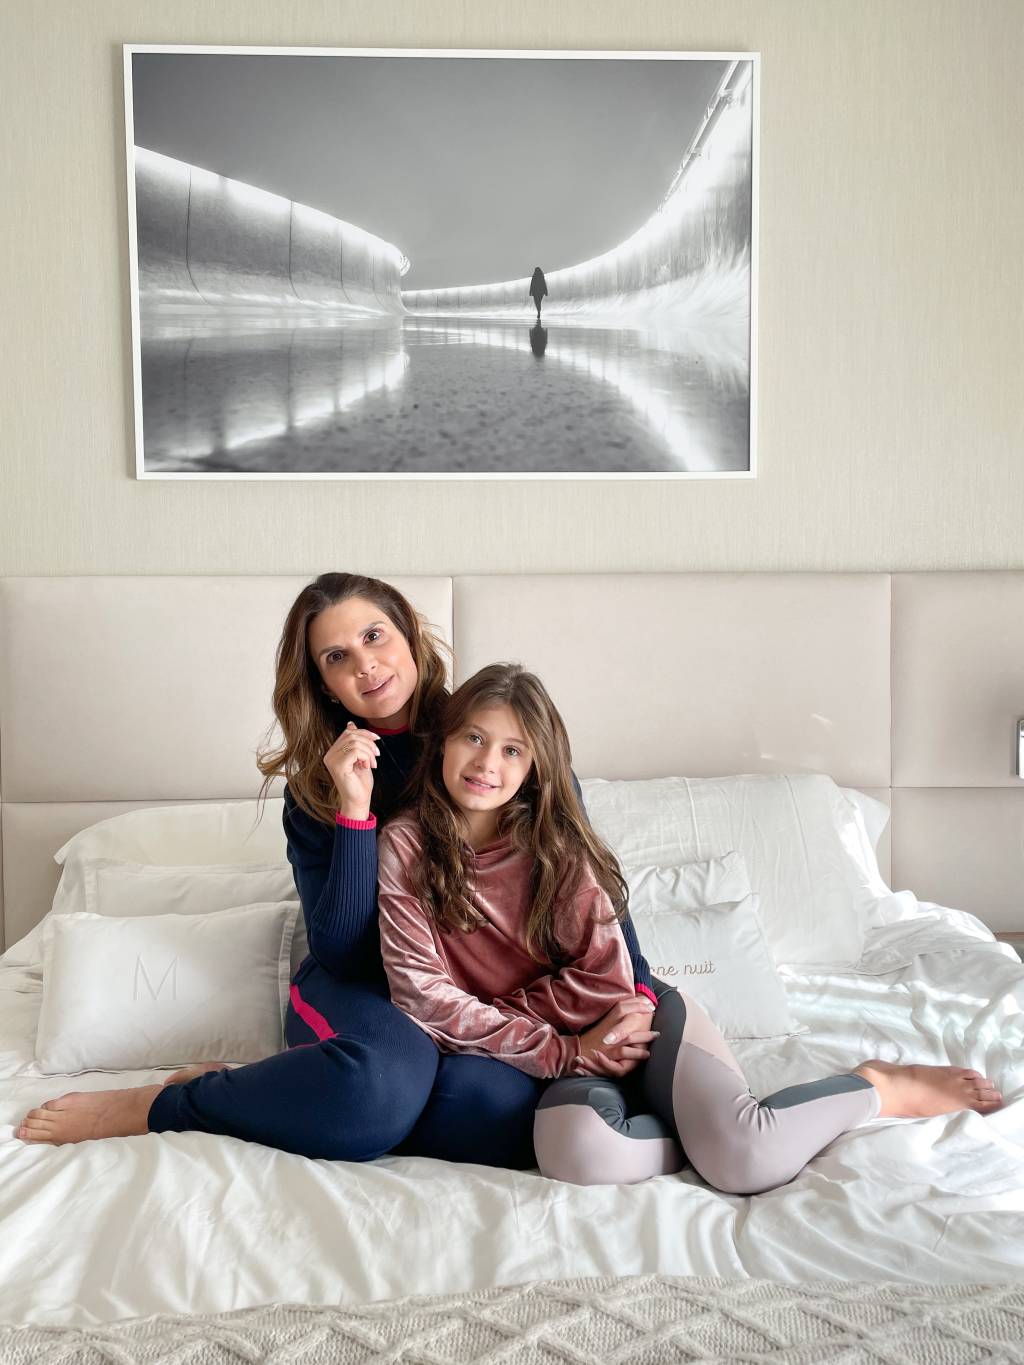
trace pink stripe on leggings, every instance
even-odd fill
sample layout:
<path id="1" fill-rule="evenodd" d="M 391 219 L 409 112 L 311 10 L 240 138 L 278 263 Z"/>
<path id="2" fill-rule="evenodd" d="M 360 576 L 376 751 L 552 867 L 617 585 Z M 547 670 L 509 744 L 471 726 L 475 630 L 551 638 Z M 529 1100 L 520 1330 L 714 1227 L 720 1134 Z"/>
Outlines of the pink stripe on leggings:
<path id="1" fill-rule="evenodd" d="M 330 1025 L 324 1016 L 308 1003 L 303 1000 L 296 985 L 292 984 L 290 988 L 290 1001 L 296 1013 L 300 1018 L 316 1035 L 319 1041 L 334 1036 L 336 1032 Z"/>

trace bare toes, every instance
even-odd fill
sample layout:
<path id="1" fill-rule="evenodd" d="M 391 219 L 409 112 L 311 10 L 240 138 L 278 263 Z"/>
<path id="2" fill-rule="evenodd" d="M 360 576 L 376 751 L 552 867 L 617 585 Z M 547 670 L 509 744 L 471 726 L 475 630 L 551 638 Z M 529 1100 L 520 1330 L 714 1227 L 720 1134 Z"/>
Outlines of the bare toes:
<path id="1" fill-rule="evenodd" d="M 80 1102 L 88 1099 L 90 1092 L 69 1092 L 46 1102 L 40 1107 L 45 1110 L 53 1110 L 57 1111 L 71 1107 Z"/>
<path id="2" fill-rule="evenodd" d="M 24 1142 L 48 1142 L 52 1140 L 54 1125 L 38 1119 L 26 1119 L 16 1131 L 16 1136 Z"/>

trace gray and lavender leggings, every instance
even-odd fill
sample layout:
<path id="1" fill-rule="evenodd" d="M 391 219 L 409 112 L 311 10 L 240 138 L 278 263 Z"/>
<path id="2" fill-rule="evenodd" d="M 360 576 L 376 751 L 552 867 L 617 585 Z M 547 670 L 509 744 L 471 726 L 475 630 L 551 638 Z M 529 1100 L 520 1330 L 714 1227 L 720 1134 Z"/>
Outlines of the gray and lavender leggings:
<path id="1" fill-rule="evenodd" d="M 876 1088 L 860 1075 L 845 1073 L 784 1089 L 760 1101 L 753 1096 L 723 1036 L 702 1007 L 690 995 L 671 989 L 661 992 L 652 1028 L 661 1034 L 651 1046 L 649 1059 L 627 1085 L 597 1077 L 566 1078 L 550 1083 L 537 1106 L 533 1142 L 542 1175 L 577 1184 L 630 1183 L 678 1171 L 689 1163 L 707 1183 L 726 1193 L 753 1194 L 781 1185 L 794 1177 L 812 1157 L 839 1134 L 878 1116 L 881 1102 Z M 649 1111 L 629 1117 L 629 1094 Z"/>

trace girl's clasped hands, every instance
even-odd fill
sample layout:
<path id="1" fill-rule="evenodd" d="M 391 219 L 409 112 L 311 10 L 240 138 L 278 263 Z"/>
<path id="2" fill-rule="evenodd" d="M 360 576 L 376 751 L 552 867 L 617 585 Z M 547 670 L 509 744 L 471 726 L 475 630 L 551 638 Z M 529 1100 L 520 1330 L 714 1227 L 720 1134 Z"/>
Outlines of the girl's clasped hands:
<path id="1" fill-rule="evenodd" d="M 655 1005 L 644 996 L 635 996 L 619 1002 L 597 1023 L 579 1037 L 581 1053 L 573 1067 L 574 1074 L 623 1078 L 649 1058 L 649 1045 L 660 1035 L 649 1028 Z"/>

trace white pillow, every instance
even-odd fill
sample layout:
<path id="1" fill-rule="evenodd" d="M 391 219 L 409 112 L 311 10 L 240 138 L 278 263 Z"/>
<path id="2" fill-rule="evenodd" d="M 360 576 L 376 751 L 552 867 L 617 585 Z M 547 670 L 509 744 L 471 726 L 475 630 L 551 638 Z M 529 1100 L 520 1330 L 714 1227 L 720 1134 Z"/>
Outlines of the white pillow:
<path id="1" fill-rule="evenodd" d="M 75 855 L 66 859 L 50 913 L 3 956 L 6 963 L 37 969 L 42 965 L 44 929 L 51 915 L 85 913 L 117 917 L 152 916 L 162 914 L 208 914 L 253 903 L 292 902 L 294 925 L 291 952 L 292 975 L 309 952 L 306 930 L 290 863 L 234 863 L 225 865 L 165 866 Z"/>
<path id="2" fill-rule="evenodd" d="M 878 845 L 891 817 L 890 808 L 883 802 L 868 796 L 857 789 L 840 787 L 840 791 L 855 808 L 861 819 L 872 850 L 877 851 Z M 877 860 L 874 865 L 877 870 Z"/>
<path id="3" fill-rule="evenodd" d="M 690 909 L 677 896 L 682 868 L 649 868 L 631 870 L 628 876 L 631 912 L 641 947 L 656 977 L 694 997 L 705 1009 L 726 1038 L 765 1038 L 794 1033 L 798 1029 L 788 1009 L 785 991 L 767 945 L 758 912 L 758 895 L 748 893 L 742 899 Z"/>
<path id="4" fill-rule="evenodd" d="M 80 880 L 81 905 L 64 905 L 64 878 L 54 900 L 54 912 L 75 909 L 115 917 L 130 917 L 160 914 L 206 914 L 261 902 L 298 900 L 290 864 L 244 864 L 181 866 L 165 866 L 91 858 L 75 864 L 79 877 L 69 882 L 69 895 Z"/>
<path id="5" fill-rule="evenodd" d="M 629 891 L 630 914 L 668 908 L 680 910 L 696 910 L 720 903 L 743 900 L 752 890 L 746 865 L 741 854 L 732 850 L 723 856 L 666 868 L 644 867 L 623 869 Z"/>
<path id="6" fill-rule="evenodd" d="M 76 882 L 77 872 L 64 884 L 74 864 L 94 859 L 106 859 L 129 863 L 184 866 L 242 864 L 274 864 L 287 868 L 287 841 L 283 827 L 283 796 L 260 803 L 254 800 L 191 803 L 134 809 L 98 822 L 76 833 L 55 853 L 54 860 L 65 868 L 54 899 L 54 909 L 61 913 L 84 908 Z M 7 948 L 2 957 L 3 963 L 35 970 L 41 967 L 43 918 L 29 933 Z M 295 951 L 304 955 L 305 926 L 301 921 L 296 927 Z M 242 902 L 278 899 L 276 891 L 251 893 Z M 287 893 L 288 899 L 295 895 L 294 888 Z"/>
<path id="7" fill-rule="evenodd" d="M 173 915 L 115 918 L 81 912 L 53 916 L 45 922 L 43 937 L 43 997 L 37 1033 L 36 1058 L 40 1070 L 47 1074 L 102 1070 L 138 1070 L 210 1060 L 253 1062 L 281 1050 L 289 983 L 289 954 L 295 907 L 288 902 L 245 906 L 208 915 Z"/>
<path id="8" fill-rule="evenodd" d="M 142 808 L 129 811 L 89 826 L 69 839 L 53 857 L 61 865 L 74 858 L 106 858 L 124 862 L 172 865 L 287 862 L 286 841 L 283 826 L 283 798 L 268 798 L 262 806 L 254 801 L 207 802 Z"/>
<path id="9" fill-rule="evenodd" d="M 863 864 L 863 833 L 854 809 L 829 776 L 816 774 L 776 775 L 751 774 L 709 779 L 661 778 L 633 781 L 584 780 L 581 784 L 590 822 L 626 866 L 674 866 L 736 851 L 743 855 L 751 882 L 759 894 L 762 925 L 776 963 L 850 966 L 860 959 L 866 915 L 880 891 Z"/>
<path id="10" fill-rule="evenodd" d="M 163 914 L 207 914 L 256 903 L 289 902 L 293 905 L 294 928 L 291 945 L 291 974 L 309 953 L 306 931 L 290 864 L 234 864 L 223 866 L 166 867 L 101 859 L 91 859 L 66 865 L 51 913 L 65 913 L 78 910 L 93 914 L 117 917 L 149 916 Z"/>

